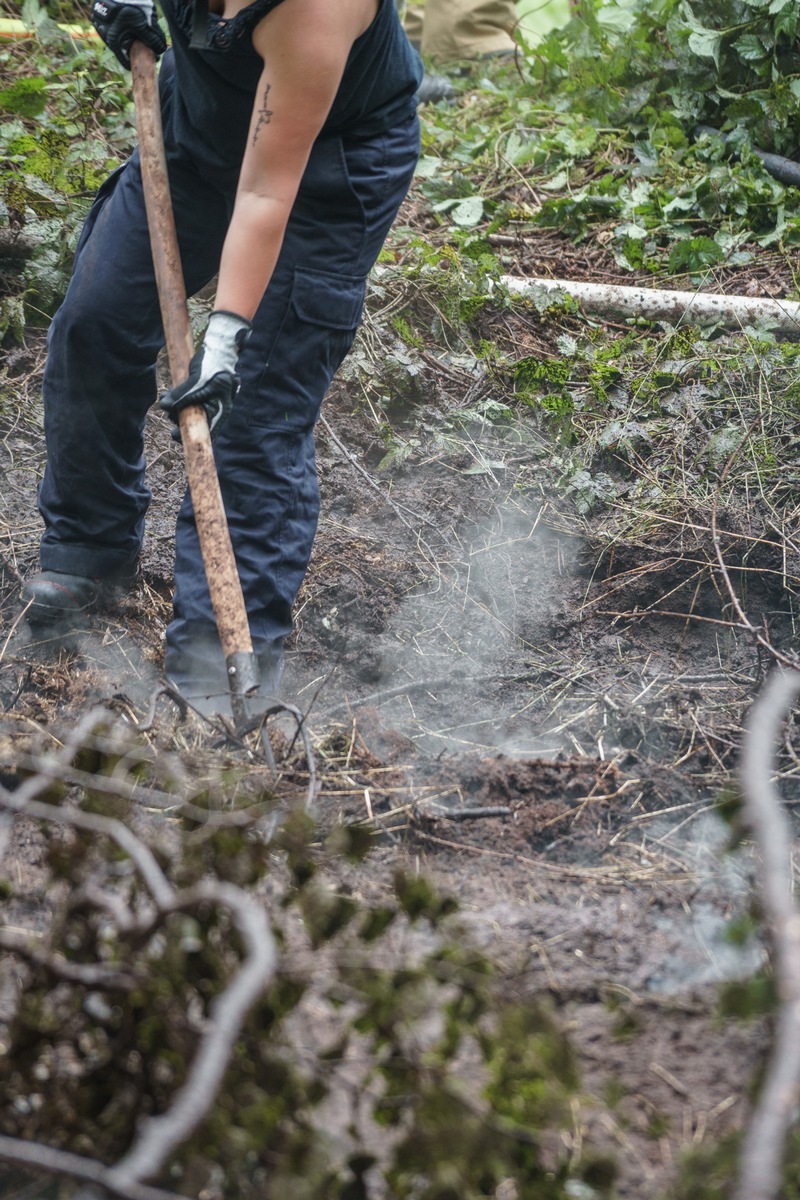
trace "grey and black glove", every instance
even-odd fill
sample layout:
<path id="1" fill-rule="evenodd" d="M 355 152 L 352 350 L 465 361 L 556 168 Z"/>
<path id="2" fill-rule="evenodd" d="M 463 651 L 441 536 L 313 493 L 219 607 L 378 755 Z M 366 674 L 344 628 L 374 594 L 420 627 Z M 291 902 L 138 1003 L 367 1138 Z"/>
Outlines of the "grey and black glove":
<path id="1" fill-rule="evenodd" d="M 133 40 L 139 40 L 152 49 L 157 57 L 164 53 L 167 47 L 166 37 L 157 19 L 154 0 L 93 0 L 91 11 L 92 23 L 102 39 L 124 67 L 130 68 L 130 48 Z"/>
<path id="2" fill-rule="evenodd" d="M 205 409 L 212 435 L 230 413 L 239 384 L 236 367 L 239 354 L 251 334 L 251 323 L 239 315 L 222 310 L 212 312 L 202 344 L 191 360 L 187 379 L 164 394 L 160 401 L 160 408 L 177 424 L 179 411 L 191 405 L 200 405 Z M 180 434 L 177 428 L 172 434 L 179 441 Z"/>

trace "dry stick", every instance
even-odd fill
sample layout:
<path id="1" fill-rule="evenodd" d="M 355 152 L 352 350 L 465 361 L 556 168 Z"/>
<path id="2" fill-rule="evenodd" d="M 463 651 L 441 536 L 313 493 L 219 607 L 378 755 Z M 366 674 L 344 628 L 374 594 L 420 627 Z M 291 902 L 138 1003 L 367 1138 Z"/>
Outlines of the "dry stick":
<path id="1" fill-rule="evenodd" d="M 379 705 L 393 698 L 460 684 L 479 682 L 527 682 L 537 678 L 545 671 L 552 673 L 552 669 L 546 668 L 540 671 L 522 671 L 510 674 L 496 673 L 473 675 L 456 675 L 436 677 L 429 680 L 413 681 L 393 686 L 354 700 L 352 705 L 358 708 Z M 351 710 L 351 701 L 347 700 L 324 711 L 320 715 L 322 719 L 329 720 Z"/>
<path id="2" fill-rule="evenodd" d="M 770 677 L 751 711 L 742 752 L 741 776 L 745 805 L 745 815 L 760 853 L 758 872 L 767 927 L 774 944 L 775 969 L 780 1005 L 773 1050 L 762 1091 L 743 1145 L 739 1182 L 733 1200 L 773 1200 L 780 1192 L 784 1143 L 800 1096 L 800 912 L 793 902 L 791 857 L 792 833 L 780 797 L 772 781 L 773 755 L 780 724 L 800 693 L 800 671 L 788 672 L 778 669 Z"/>
<path id="3" fill-rule="evenodd" d="M 642 609 L 616 610 L 597 610 L 597 615 L 608 616 L 621 619 L 640 619 L 654 617 L 677 618 L 685 622 L 690 621 L 718 626 L 728 630 L 741 630 L 745 632 L 753 632 L 753 626 L 746 620 L 740 622 L 708 617 L 685 611 L 656 609 L 650 607 Z M 795 665 L 787 659 L 783 665 Z"/>

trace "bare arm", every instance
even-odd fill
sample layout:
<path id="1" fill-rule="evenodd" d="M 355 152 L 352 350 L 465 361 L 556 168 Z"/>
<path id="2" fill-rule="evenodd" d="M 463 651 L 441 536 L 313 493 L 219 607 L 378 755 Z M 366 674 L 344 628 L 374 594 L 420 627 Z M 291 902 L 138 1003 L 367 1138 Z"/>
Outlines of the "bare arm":
<path id="1" fill-rule="evenodd" d="M 265 63 L 258 89 L 232 217 L 223 248 L 215 306 L 252 320 L 276 264 L 289 216 L 314 142 L 323 125 L 338 89 L 353 41 L 368 27 L 376 11 L 376 0 L 285 0 L 256 26 L 252 42 Z"/>

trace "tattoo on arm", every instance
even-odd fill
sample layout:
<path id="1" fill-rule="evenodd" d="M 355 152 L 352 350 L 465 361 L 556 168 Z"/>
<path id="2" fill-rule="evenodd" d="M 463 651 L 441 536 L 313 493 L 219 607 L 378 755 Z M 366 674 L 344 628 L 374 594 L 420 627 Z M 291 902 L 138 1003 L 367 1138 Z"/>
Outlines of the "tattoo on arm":
<path id="1" fill-rule="evenodd" d="M 271 85 L 267 84 L 265 90 L 261 106 L 258 110 L 258 119 L 253 133 L 252 144 L 254 145 L 262 127 L 270 123 L 273 112 L 268 108 L 267 103 L 269 93 L 271 89 Z"/>

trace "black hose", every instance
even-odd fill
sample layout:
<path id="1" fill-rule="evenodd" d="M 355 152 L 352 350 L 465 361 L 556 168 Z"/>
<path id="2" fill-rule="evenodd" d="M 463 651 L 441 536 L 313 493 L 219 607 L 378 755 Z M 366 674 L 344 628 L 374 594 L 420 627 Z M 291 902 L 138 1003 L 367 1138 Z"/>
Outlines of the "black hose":
<path id="1" fill-rule="evenodd" d="M 800 187 L 800 164 L 783 156 L 764 151 L 758 147 L 752 145 L 751 150 L 761 161 L 768 173 L 783 183 L 787 185 Z M 694 136 L 699 137 L 703 134 L 720 139 L 726 143 L 730 141 L 730 136 L 713 127 L 705 125 L 698 125 L 694 131 Z"/>

